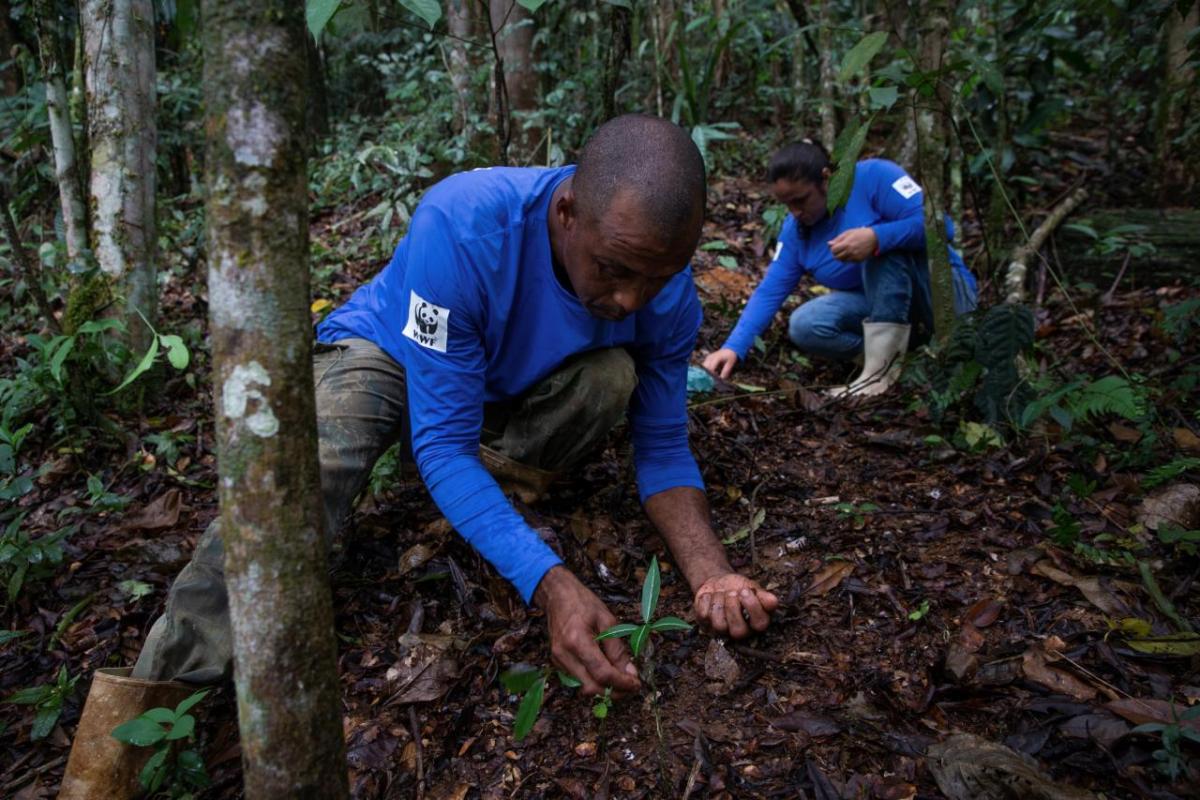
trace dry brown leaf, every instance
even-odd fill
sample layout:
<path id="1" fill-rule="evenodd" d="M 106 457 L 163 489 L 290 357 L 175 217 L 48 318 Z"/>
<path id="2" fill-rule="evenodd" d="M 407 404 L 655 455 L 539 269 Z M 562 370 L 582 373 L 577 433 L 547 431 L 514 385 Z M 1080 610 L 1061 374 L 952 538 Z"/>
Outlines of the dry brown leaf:
<path id="1" fill-rule="evenodd" d="M 928 751 L 927 764 L 942 792 L 951 800 L 1011 800 L 1016 797 L 1028 800 L 1095 800 L 1095 795 L 1090 792 L 1054 782 L 1041 770 L 1033 759 L 1004 746 L 970 734 L 954 734 L 945 741 L 931 745 Z"/>
<path id="2" fill-rule="evenodd" d="M 1124 698 L 1104 703 L 1105 708 L 1137 725 L 1150 723 L 1171 724 L 1188 708 L 1181 704 L 1174 704 L 1174 713 L 1170 702 L 1156 699 Z M 1200 732 L 1200 719 L 1180 721 L 1180 725 Z"/>
<path id="3" fill-rule="evenodd" d="M 706 651 L 704 659 L 704 667 L 705 675 L 711 680 L 720 682 L 725 688 L 729 688 L 740 677 L 740 667 L 737 662 L 725 647 L 724 642 L 718 639 L 712 639 Z"/>
<path id="4" fill-rule="evenodd" d="M 1135 444 L 1142 438 L 1142 434 L 1139 430 L 1114 422 L 1109 424 L 1108 430 L 1115 440 L 1122 443 L 1131 444 Z"/>
<path id="5" fill-rule="evenodd" d="M 1118 617 L 1131 617 L 1131 612 L 1126 604 L 1104 586 L 1100 578 L 1094 576 L 1082 578 L 1078 578 L 1062 570 L 1057 569 L 1044 560 L 1032 566 L 1030 572 L 1050 579 L 1059 584 L 1076 588 L 1095 606 L 1109 616 Z"/>
<path id="6" fill-rule="evenodd" d="M 1070 695 L 1081 701 L 1093 700 L 1097 695 L 1097 689 L 1080 680 L 1070 673 L 1047 664 L 1045 653 L 1036 648 L 1029 648 L 1022 657 L 1022 668 L 1026 678 L 1055 692 Z"/>
<path id="7" fill-rule="evenodd" d="M 994 623 L 999 616 L 1003 608 L 1002 604 L 993 598 L 988 597 L 978 600 L 964 615 L 964 621 L 977 628 L 984 628 Z"/>
<path id="8" fill-rule="evenodd" d="M 437 553 L 437 548 L 423 543 L 419 543 L 411 547 L 402 554 L 399 560 L 399 574 L 404 575 L 419 568 L 429 561 Z"/>
<path id="9" fill-rule="evenodd" d="M 1187 428 L 1180 427 L 1173 429 L 1173 437 L 1176 444 L 1180 449 L 1194 453 L 1200 453 L 1200 437 Z"/>
<path id="10" fill-rule="evenodd" d="M 172 488 L 155 499 L 139 511 L 126 517 L 121 526 L 123 530 L 129 531 L 140 530 L 159 530 L 169 528 L 177 524 L 180 514 L 183 509 L 181 491 L 177 488 Z"/>
<path id="11" fill-rule="evenodd" d="M 1138 519 L 1147 529 L 1156 530 L 1165 524 L 1188 530 L 1200 527 L 1200 485 L 1182 483 L 1167 487 L 1145 498 L 1138 513 Z"/>
<path id="12" fill-rule="evenodd" d="M 844 579 L 853 573 L 855 567 L 852 562 L 838 560 L 830 563 L 818 573 L 814 577 L 812 582 L 805 592 L 806 595 L 815 597 L 822 596 L 838 587 Z"/>
<path id="13" fill-rule="evenodd" d="M 458 674 L 458 665 L 452 650 L 457 648 L 457 642 L 450 636 L 428 634 L 406 633 L 399 640 L 400 659 L 386 672 L 387 680 L 395 686 L 394 692 L 385 705 L 427 702 L 440 698 L 450 687 Z"/>

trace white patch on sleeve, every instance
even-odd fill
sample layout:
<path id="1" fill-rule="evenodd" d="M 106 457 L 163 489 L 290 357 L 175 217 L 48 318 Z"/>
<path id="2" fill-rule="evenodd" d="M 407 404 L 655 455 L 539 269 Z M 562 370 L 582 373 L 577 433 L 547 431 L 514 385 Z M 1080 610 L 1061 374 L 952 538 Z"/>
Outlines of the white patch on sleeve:
<path id="1" fill-rule="evenodd" d="M 422 346 L 443 353 L 447 352 L 448 338 L 448 324 L 450 309 L 428 302 L 414 292 L 411 291 L 408 321 L 403 334 Z"/>
<path id="2" fill-rule="evenodd" d="M 778 261 L 781 254 L 783 250 L 784 244 L 782 241 L 779 241 L 776 246 L 772 257 L 772 261 Z"/>
<path id="3" fill-rule="evenodd" d="M 922 191 L 920 186 L 910 177 L 905 175 L 895 181 L 892 186 L 903 198 L 909 199 L 918 193 Z"/>

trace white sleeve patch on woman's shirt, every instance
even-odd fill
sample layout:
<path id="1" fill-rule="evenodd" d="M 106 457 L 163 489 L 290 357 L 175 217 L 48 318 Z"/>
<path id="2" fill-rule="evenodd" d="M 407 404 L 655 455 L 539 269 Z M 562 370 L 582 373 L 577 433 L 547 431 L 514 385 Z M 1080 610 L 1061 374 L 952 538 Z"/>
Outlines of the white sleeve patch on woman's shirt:
<path id="1" fill-rule="evenodd" d="M 907 200 L 923 190 L 911 177 L 905 175 L 894 181 L 891 187 Z"/>
<path id="2" fill-rule="evenodd" d="M 448 336 L 448 321 L 450 309 L 428 302 L 413 291 L 411 295 L 408 322 L 402 334 L 424 347 L 443 353 L 447 352 Z"/>

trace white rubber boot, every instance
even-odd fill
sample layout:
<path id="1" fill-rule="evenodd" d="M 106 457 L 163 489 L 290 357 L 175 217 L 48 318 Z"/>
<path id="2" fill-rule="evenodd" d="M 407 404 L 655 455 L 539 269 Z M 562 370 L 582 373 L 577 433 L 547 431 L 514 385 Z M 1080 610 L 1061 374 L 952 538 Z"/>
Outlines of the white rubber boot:
<path id="1" fill-rule="evenodd" d="M 911 331 L 911 325 L 897 323 L 863 322 L 864 360 L 862 373 L 847 386 L 835 387 L 827 391 L 831 397 L 872 396 L 884 393 L 899 378 L 902 358 L 907 349 Z"/>

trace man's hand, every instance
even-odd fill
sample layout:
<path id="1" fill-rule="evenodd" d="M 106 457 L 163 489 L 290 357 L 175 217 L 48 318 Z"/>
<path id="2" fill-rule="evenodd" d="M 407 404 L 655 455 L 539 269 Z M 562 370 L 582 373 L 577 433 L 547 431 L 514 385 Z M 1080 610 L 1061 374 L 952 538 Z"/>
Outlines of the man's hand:
<path id="1" fill-rule="evenodd" d="M 697 620 L 701 625 L 721 634 L 727 633 L 735 639 L 747 636 L 751 628 L 758 633 L 765 630 L 769 623 L 769 616 L 779 605 L 778 598 L 754 581 L 738 574 L 730 572 L 707 579 L 696 592 L 694 603 Z"/>
<path id="2" fill-rule="evenodd" d="M 875 231 L 868 227 L 860 227 L 845 231 L 827 243 L 833 256 L 842 261 L 862 261 L 874 255 L 878 247 L 878 240 Z"/>
<path id="3" fill-rule="evenodd" d="M 705 357 L 702 367 L 724 380 L 729 378 L 739 359 L 737 354 L 730 348 L 722 348 Z"/>
<path id="4" fill-rule="evenodd" d="M 546 611 L 551 647 L 551 657 L 555 666 L 581 681 L 583 694 L 601 695 L 607 686 L 618 692 L 634 692 L 640 688 L 637 672 L 629 657 L 626 646 L 622 640 L 613 638 L 596 643 L 595 637 L 618 622 L 599 598 L 586 587 L 566 568 L 560 565 L 549 570 L 539 584 L 534 596 L 535 603 Z"/>

